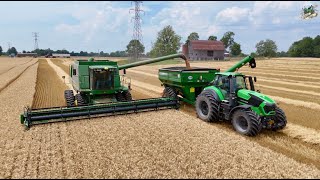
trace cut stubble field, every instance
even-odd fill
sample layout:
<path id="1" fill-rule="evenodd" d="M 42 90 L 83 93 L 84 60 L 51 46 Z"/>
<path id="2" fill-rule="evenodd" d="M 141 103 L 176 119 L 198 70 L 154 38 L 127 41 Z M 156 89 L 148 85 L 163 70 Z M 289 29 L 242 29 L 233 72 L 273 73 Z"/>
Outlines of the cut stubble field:
<path id="1" fill-rule="evenodd" d="M 232 130 L 231 126 L 226 123 L 210 124 L 202 121 L 195 117 L 192 107 L 186 106 L 179 111 L 175 110 L 168 110 L 85 120 L 40 125 L 32 127 L 29 131 L 24 131 L 23 125 L 19 124 L 18 116 L 26 105 L 37 107 L 45 107 L 59 105 L 64 102 L 63 92 L 67 87 L 59 76 L 56 68 L 61 68 L 68 74 L 68 69 L 64 68 L 67 62 L 55 59 L 50 62 L 58 66 L 49 66 L 50 61 L 42 60 L 32 65 L 0 92 L 1 109 L 3 128 L 0 132 L 0 161 L 4 163 L 0 164 L 0 178 L 316 178 L 320 177 L 320 165 L 317 161 L 320 157 L 319 143 L 312 144 L 312 139 L 305 142 L 300 137 L 293 138 L 285 134 L 287 132 L 263 132 L 259 136 L 252 138 L 242 136 Z M 127 72 L 133 80 L 132 93 L 135 99 L 154 97 L 159 97 L 163 88 L 157 83 L 150 83 L 155 80 L 153 76 L 141 78 L 138 73 Z M 293 126 L 289 129 L 299 128 L 299 126 Z M 149 78 L 147 82 L 144 78 Z"/>

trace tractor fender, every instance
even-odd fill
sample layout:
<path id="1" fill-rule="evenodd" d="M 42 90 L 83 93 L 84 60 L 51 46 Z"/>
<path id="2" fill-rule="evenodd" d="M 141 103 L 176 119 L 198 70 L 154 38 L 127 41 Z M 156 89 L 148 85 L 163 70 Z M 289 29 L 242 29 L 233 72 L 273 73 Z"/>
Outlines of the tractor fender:
<path id="1" fill-rule="evenodd" d="M 241 109 L 249 109 L 253 106 L 251 105 L 246 105 L 248 104 L 244 105 L 237 106 L 231 109 L 230 113 L 229 111 L 229 116 L 228 120 L 231 120 L 233 114 L 236 110 Z"/>
<path id="2" fill-rule="evenodd" d="M 221 100 L 218 95 L 216 91 L 213 89 L 206 89 L 201 92 L 202 93 L 206 92 L 210 92 L 210 94 L 212 94 L 216 101 L 217 100 L 219 102 L 221 102 Z"/>

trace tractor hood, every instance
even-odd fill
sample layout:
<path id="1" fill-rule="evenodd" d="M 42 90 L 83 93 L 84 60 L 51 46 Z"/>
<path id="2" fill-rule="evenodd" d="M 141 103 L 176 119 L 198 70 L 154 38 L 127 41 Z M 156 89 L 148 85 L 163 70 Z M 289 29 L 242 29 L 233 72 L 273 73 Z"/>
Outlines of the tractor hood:
<path id="1" fill-rule="evenodd" d="M 242 89 L 237 92 L 237 96 L 247 101 L 263 101 L 267 103 L 274 104 L 275 104 L 275 101 L 269 97 L 263 94 L 253 91 L 245 89 Z"/>

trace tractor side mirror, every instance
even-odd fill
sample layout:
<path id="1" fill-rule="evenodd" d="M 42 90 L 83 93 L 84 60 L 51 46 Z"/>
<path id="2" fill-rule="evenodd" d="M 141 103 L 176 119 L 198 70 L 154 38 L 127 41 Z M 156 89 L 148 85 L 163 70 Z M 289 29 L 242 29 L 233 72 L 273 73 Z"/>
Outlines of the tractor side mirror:
<path id="1" fill-rule="evenodd" d="M 254 82 L 257 82 L 257 78 L 255 76 L 254 78 Z"/>

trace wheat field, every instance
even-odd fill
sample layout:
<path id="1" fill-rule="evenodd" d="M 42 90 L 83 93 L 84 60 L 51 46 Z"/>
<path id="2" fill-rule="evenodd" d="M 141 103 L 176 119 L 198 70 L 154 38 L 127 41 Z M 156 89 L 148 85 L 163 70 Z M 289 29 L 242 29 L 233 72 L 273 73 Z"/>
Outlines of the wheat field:
<path id="1" fill-rule="evenodd" d="M 276 132 L 264 131 L 256 137 L 250 137 L 242 136 L 235 132 L 229 123 L 206 123 L 197 118 L 193 107 L 185 105 L 178 110 L 168 110 L 75 121 L 38 125 L 26 131 L 19 121 L 19 116 L 23 111 L 23 107 L 30 106 L 38 108 L 64 105 L 63 91 L 70 87 L 63 82 L 61 77 L 62 71 L 68 74 L 68 65 L 73 60 L 51 59 L 29 59 L 17 58 L 9 65 L 4 65 L 5 61 L 0 61 L 0 78 L 4 80 L 0 84 L 0 108 L 2 125 L 0 143 L 0 178 L 320 178 L 320 136 L 319 109 L 313 107 L 320 104 L 318 95 L 320 86 L 316 81 L 318 76 L 308 79 L 308 75 L 313 71 L 320 70 L 320 59 L 274 59 L 257 61 L 257 68 L 252 70 L 247 67 L 239 70 L 248 74 L 257 76 L 261 92 L 276 98 L 288 117 L 288 126 L 282 131 Z M 127 71 L 127 75 L 132 78 L 132 94 L 134 99 L 140 99 L 160 96 L 163 89 L 160 82 L 157 78 L 157 70 L 162 67 L 169 67 L 174 65 L 139 66 Z M 191 66 L 197 67 L 220 66 L 223 71 L 235 62 L 191 62 Z"/>

